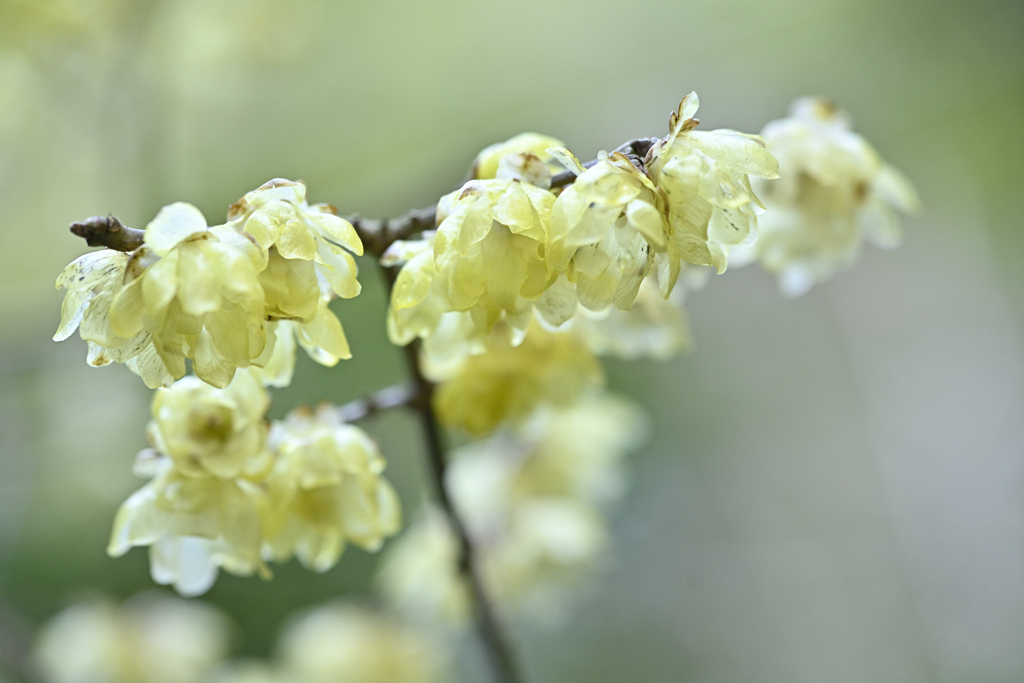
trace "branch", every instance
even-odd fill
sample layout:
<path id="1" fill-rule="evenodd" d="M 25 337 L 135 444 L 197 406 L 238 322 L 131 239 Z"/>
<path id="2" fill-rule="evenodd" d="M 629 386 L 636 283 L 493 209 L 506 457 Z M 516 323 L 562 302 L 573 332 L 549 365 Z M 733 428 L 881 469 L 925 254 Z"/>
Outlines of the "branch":
<path id="1" fill-rule="evenodd" d="M 406 362 L 415 383 L 417 400 L 409 404 L 416 412 L 420 420 L 426 442 L 429 468 L 438 500 L 447 517 L 458 544 L 458 569 L 469 587 L 474 605 L 476 626 L 496 679 L 499 683 L 517 683 L 521 681 L 511 647 L 484 586 L 473 545 L 467 530 L 447 492 L 445 481 L 447 465 L 441 432 L 432 404 L 435 385 L 424 377 L 419 364 L 419 339 L 404 347 Z M 383 268 L 387 280 L 389 295 L 397 276 L 399 267 Z"/>
<path id="2" fill-rule="evenodd" d="M 88 246 L 106 247 L 117 251 L 128 252 L 133 251 L 143 245 L 144 231 L 124 226 L 115 216 L 109 213 L 106 217 L 96 216 L 89 218 L 84 221 L 70 224 L 70 231 L 74 234 L 85 239 Z"/>
<path id="3" fill-rule="evenodd" d="M 340 423 L 349 423 L 372 417 L 381 412 L 400 407 L 412 407 L 422 403 L 424 399 L 420 397 L 414 387 L 403 384 L 385 388 L 367 396 L 336 407 L 328 405 L 321 406 L 318 410 L 318 414 Z"/>

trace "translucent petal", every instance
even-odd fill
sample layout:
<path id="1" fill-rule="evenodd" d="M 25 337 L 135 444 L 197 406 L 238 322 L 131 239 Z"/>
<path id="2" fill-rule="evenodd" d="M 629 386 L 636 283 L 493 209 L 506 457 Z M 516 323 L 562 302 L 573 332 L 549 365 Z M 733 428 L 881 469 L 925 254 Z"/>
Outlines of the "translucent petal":
<path id="1" fill-rule="evenodd" d="M 363 245 L 352 224 L 346 220 L 330 213 L 324 213 L 311 210 L 307 210 L 302 212 L 305 219 L 310 226 L 317 233 L 325 240 L 340 247 L 344 247 L 357 255 L 363 255 Z"/>
<path id="2" fill-rule="evenodd" d="M 132 337 L 141 331 L 143 327 L 143 318 L 145 307 L 142 292 L 142 278 L 137 278 L 119 291 L 112 300 L 108 314 L 112 331 L 120 337 Z"/>
<path id="3" fill-rule="evenodd" d="M 779 177 L 779 164 L 776 158 L 768 152 L 761 137 L 724 129 L 713 131 L 691 131 L 686 134 L 686 142 L 709 156 L 732 172 L 753 175 L 770 179 Z"/>
<path id="4" fill-rule="evenodd" d="M 162 208 L 155 218 L 147 226 L 145 231 L 144 244 L 159 256 L 164 256 L 177 245 L 188 238 L 206 231 L 207 223 L 201 212 L 193 205 L 182 202 L 177 202 Z"/>

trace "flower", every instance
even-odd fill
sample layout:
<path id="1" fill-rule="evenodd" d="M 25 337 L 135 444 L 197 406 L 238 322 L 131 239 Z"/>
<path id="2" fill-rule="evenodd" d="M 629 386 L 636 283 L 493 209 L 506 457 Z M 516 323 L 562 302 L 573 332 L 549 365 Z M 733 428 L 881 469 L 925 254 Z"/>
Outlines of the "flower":
<path id="1" fill-rule="evenodd" d="M 31 655 L 44 683 L 192 683 L 206 678 L 227 654 L 229 644 L 227 619 L 210 605 L 142 593 L 119 606 L 105 599 L 95 599 L 74 604 L 49 620 L 41 630 Z"/>
<path id="2" fill-rule="evenodd" d="M 241 371 L 225 389 L 218 389 L 191 376 L 178 381 L 170 388 L 158 388 L 151 405 L 152 420 L 148 431 L 155 450 L 171 458 L 177 470 L 192 477 L 210 474 L 223 478 L 232 478 L 245 473 L 253 475 L 266 467 L 265 443 L 267 428 L 264 417 L 270 404 L 269 397 L 253 373 Z"/>
<path id="3" fill-rule="evenodd" d="M 292 623 L 282 635 L 278 645 L 283 669 L 290 674 L 287 678 L 312 683 L 432 683 L 443 679 L 447 662 L 439 646 L 424 632 L 364 608 L 342 603 L 335 603 L 319 607 Z"/>
<path id="4" fill-rule="evenodd" d="M 148 331 L 141 330 L 134 335 L 122 337 L 114 333 L 109 322 L 109 310 L 111 302 L 122 286 L 131 258 L 128 254 L 110 249 L 83 255 L 67 266 L 56 281 L 56 288 L 68 290 L 62 305 L 61 324 L 52 339 L 59 341 L 66 339 L 78 328 L 81 338 L 88 343 L 87 363 L 94 366 L 103 366 L 112 362 L 125 363 L 152 388 L 170 383 L 172 379 L 157 354 Z"/>
<path id="5" fill-rule="evenodd" d="M 600 365 L 578 336 L 570 333 L 551 333 L 534 324 L 529 330 L 521 344 L 515 347 L 501 329 L 488 336 L 485 353 L 468 356 L 452 368 L 441 369 L 427 366 L 426 371 L 436 381 L 441 381 L 434 396 L 434 406 L 440 421 L 446 426 L 463 430 L 473 435 L 486 435 L 505 422 L 515 422 L 528 416 L 538 405 L 547 404 L 562 406 L 573 402 L 585 389 L 601 385 L 604 379 Z"/>
<path id="6" fill-rule="evenodd" d="M 179 380 L 185 373 L 185 358 L 191 358 L 196 375 L 219 388 L 228 385 L 237 367 L 245 367 L 262 353 L 265 343 L 264 314 L 265 297 L 256 275 L 266 262 L 257 245 L 242 233 L 228 227 L 208 229 L 202 214 L 190 204 L 177 203 L 165 207 L 146 228 L 145 246 L 134 254 L 126 271 L 125 284 L 114 296 L 109 308 L 108 319 L 111 332 L 118 337 L 132 338 L 144 331 L 149 333 L 156 351 L 170 376 Z"/>
<path id="7" fill-rule="evenodd" d="M 400 502 L 393 488 L 381 475 L 385 467 L 385 462 L 376 443 L 363 430 L 350 425 L 333 423 L 327 411 L 316 417 L 305 411 L 294 411 L 285 422 L 274 423 L 271 433 L 271 445 L 276 454 L 275 464 L 265 481 L 269 504 L 264 509 L 265 538 L 264 555 L 277 561 L 284 561 L 294 555 L 308 568 L 322 573 L 335 565 L 349 541 L 369 551 L 379 550 L 385 537 L 395 534 L 400 526 Z"/>
<path id="8" fill-rule="evenodd" d="M 447 304 L 452 310 L 469 312 L 478 329 L 489 332 L 503 318 L 508 320 L 511 328 L 524 331 L 532 315 L 532 302 L 537 300 L 552 282 L 543 252 L 549 216 L 554 197 L 550 192 L 517 180 L 475 180 L 465 184 L 461 189 L 441 200 L 440 204 L 450 204 L 450 210 L 440 222 L 433 243 L 435 273 L 447 295 Z"/>
<path id="9" fill-rule="evenodd" d="M 499 168 L 507 158 L 507 166 L 522 166 L 524 162 L 530 163 L 530 156 L 553 169 L 554 156 L 547 151 L 551 148 L 559 148 L 564 146 L 560 140 L 538 133 L 526 132 L 517 135 L 506 141 L 488 146 L 478 154 L 472 165 L 471 176 L 478 181 L 511 176 L 507 170 L 505 174 L 499 175 Z M 532 171 L 528 175 L 532 177 L 543 176 L 543 172 Z M 544 185 L 542 180 L 539 186 L 548 187 Z"/>
<path id="10" fill-rule="evenodd" d="M 353 298 L 362 289 L 356 278 L 357 267 L 351 254 L 362 255 L 363 246 L 352 224 L 337 216 L 334 208 L 328 204 L 307 205 L 305 183 L 275 178 L 247 194 L 230 208 L 228 215 L 229 224 L 236 226 L 253 237 L 260 247 L 269 252 L 272 248 L 285 260 L 298 263 L 314 262 L 317 276 L 323 278 L 335 294 L 343 298 Z M 281 264 L 278 271 L 283 271 L 286 264 Z M 300 278 L 309 278 L 304 273 Z"/>
<path id="11" fill-rule="evenodd" d="M 244 576 L 258 572 L 266 578 L 270 575 L 259 554 L 263 537 L 259 508 L 262 503 L 260 489 L 244 479 L 223 479 L 212 475 L 188 476 L 176 470 L 167 458 L 156 458 L 154 462 L 146 463 L 147 451 L 142 451 L 139 464 L 142 471 L 155 474 L 154 478 L 122 504 L 115 518 L 107 553 L 114 557 L 121 557 L 133 546 L 149 546 L 151 574 L 155 583 L 174 586 L 181 595 L 194 596 L 206 592 L 215 581 L 219 568 Z"/>
<path id="12" fill-rule="evenodd" d="M 726 270 L 729 248 L 756 238 L 756 216 L 764 210 L 750 186 L 749 175 L 767 178 L 778 178 L 778 162 L 765 148 L 760 137 L 729 130 L 696 131 L 697 120 L 693 118 L 699 105 L 696 93 L 691 93 L 684 98 L 671 118 L 669 135 L 655 144 L 648 153 L 646 167 L 653 182 L 666 197 L 669 229 L 663 244 L 649 243 L 658 253 L 658 279 L 664 297 L 674 287 L 683 261 L 714 266 L 720 274 Z"/>
<path id="13" fill-rule="evenodd" d="M 771 182 L 759 182 L 757 186 L 769 210 L 762 219 L 760 240 L 752 248 L 751 258 L 758 260 L 765 269 L 778 275 L 780 288 L 789 295 L 797 296 L 855 261 L 863 239 L 883 248 L 894 248 L 901 242 L 901 235 L 895 212 L 914 213 L 920 205 L 912 184 L 898 171 L 882 161 L 875 149 L 860 135 L 853 131 L 848 116 L 830 102 L 819 98 L 802 98 L 792 104 L 789 117 L 771 122 L 762 131 L 768 150 L 779 159 L 782 178 Z"/>
<path id="14" fill-rule="evenodd" d="M 654 253 L 650 244 L 661 246 L 668 228 L 665 217 L 664 199 L 650 180 L 621 152 L 599 154 L 598 163 L 586 170 L 567 149 L 554 150 L 567 166 L 579 174 L 574 183 L 559 195 L 553 207 L 547 261 L 553 271 L 567 270 L 567 277 L 575 286 L 575 298 L 587 309 L 601 311 L 612 305 L 628 311 L 636 297 L 641 281 L 654 267 Z M 549 323 L 557 326 L 564 322 L 575 308 L 570 288 L 562 289 L 565 303 L 557 308 L 565 313 L 544 316 Z M 546 305 L 542 310 L 546 313 L 553 309 Z"/>

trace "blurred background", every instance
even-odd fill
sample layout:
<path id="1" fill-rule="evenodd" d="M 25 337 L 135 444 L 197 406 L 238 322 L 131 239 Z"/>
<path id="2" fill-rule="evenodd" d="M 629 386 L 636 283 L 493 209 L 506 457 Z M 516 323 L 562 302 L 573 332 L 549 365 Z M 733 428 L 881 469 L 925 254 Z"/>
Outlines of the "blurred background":
<path id="1" fill-rule="evenodd" d="M 583 160 L 634 137 L 664 135 L 668 114 L 690 89 L 700 94 L 702 127 L 758 131 L 801 94 L 828 95 L 850 111 L 859 130 L 918 185 L 925 211 L 905 223 L 906 243 L 896 252 L 866 251 L 860 265 L 796 301 L 782 298 L 771 277 L 754 267 L 729 272 L 687 301 L 696 347 L 671 363 L 611 363 L 611 387 L 644 403 L 653 416 L 654 439 L 631 463 L 632 489 L 614 517 L 615 553 L 600 579 L 557 627 L 524 623 L 515 632 L 531 681 L 996 682 L 1024 680 L 1024 242 L 1019 199 L 1024 140 L 1024 4 L 1013 0 L 967 3 L 834 0 L 656 2 L 334 2 L 307 0 L 0 0 L 0 397 L 0 662 L 18 658 L 39 624 L 84 594 L 127 596 L 151 586 L 144 550 L 113 561 L 104 552 L 115 507 L 141 483 L 129 471 L 135 452 L 143 447 L 150 392 L 125 367 L 88 368 L 84 341 L 51 342 L 63 298 L 52 282 L 86 247 L 66 231 L 69 222 L 108 212 L 142 228 L 164 203 L 185 199 L 219 222 L 231 202 L 271 177 L 304 178 L 311 199 L 376 218 L 427 205 L 459 183 L 478 149 L 527 129 L 559 136 Z M 377 557 L 353 549 L 325 576 L 284 564 L 270 583 L 222 575 L 207 599 L 231 615 L 237 654 L 265 657 L 286 614 L 337 595 L 366 593 Z M 362 262 L 364 295 L 336 305 L 356 357 L 328 371 L 302 357 L 293 386 L 274 392 L 274 418 L 302 402 L 344 401 L 403 378 L 398 353 L 385 342 L 383 286 L 371 262 Z M 389 458 L 389 473 L 411 511 L 422 492 L 416 424 L 391 415 L 370 425 Z"/>

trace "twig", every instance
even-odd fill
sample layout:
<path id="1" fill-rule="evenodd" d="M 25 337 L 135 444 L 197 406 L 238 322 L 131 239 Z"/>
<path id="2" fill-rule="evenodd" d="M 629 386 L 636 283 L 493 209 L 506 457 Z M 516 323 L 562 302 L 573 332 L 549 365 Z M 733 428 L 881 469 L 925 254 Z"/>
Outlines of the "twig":
<path id="1" fill-rule="evenodd" d="M 74 234 L 85 239 L 88 246 L 98 246 L 124 252 L 131 252 L 143 245 L 144 231 L 124 226 L 118 219 L 111 214 L 105 217 L 97 216 L 89 218 L 84 221 L 70 224 L 70 231 Z"/>
<path id="2" fill-rule="evenodd" d="M 424 377 L 419 364 L 419 339 L 404 347 L 406 362 L 415 383 L 417 400 L 409 405 L 418 415 L 426 442 L 429 468 L 438 500 L 446 515 L 458 543 L 458 570 L 469 586 L 473 601 L 477 628 L 496 680 L 500 683 L 519 683 L 521 679 L 512 649 L 483 583 L 474 547 L 467 530 L 448 493 L 445 484 L 447 465 L 441 432 L 432 405 L 434 384 Z M 393 287 L 399 267 L 382 268 L 387 279 L 389 293 Z"/>
<path id="3" fill-rule="evenodd" d="M 364 397 L 339 406 L 324 405 L 318 408 L 318 414 L 340 423 L 354 422 L 374 416 L 379 413 L 395 408 L 406 406 L 411 407 L 417 405 L 423 401 L 413 386 L 404 384 L 391 386 Z"/>

